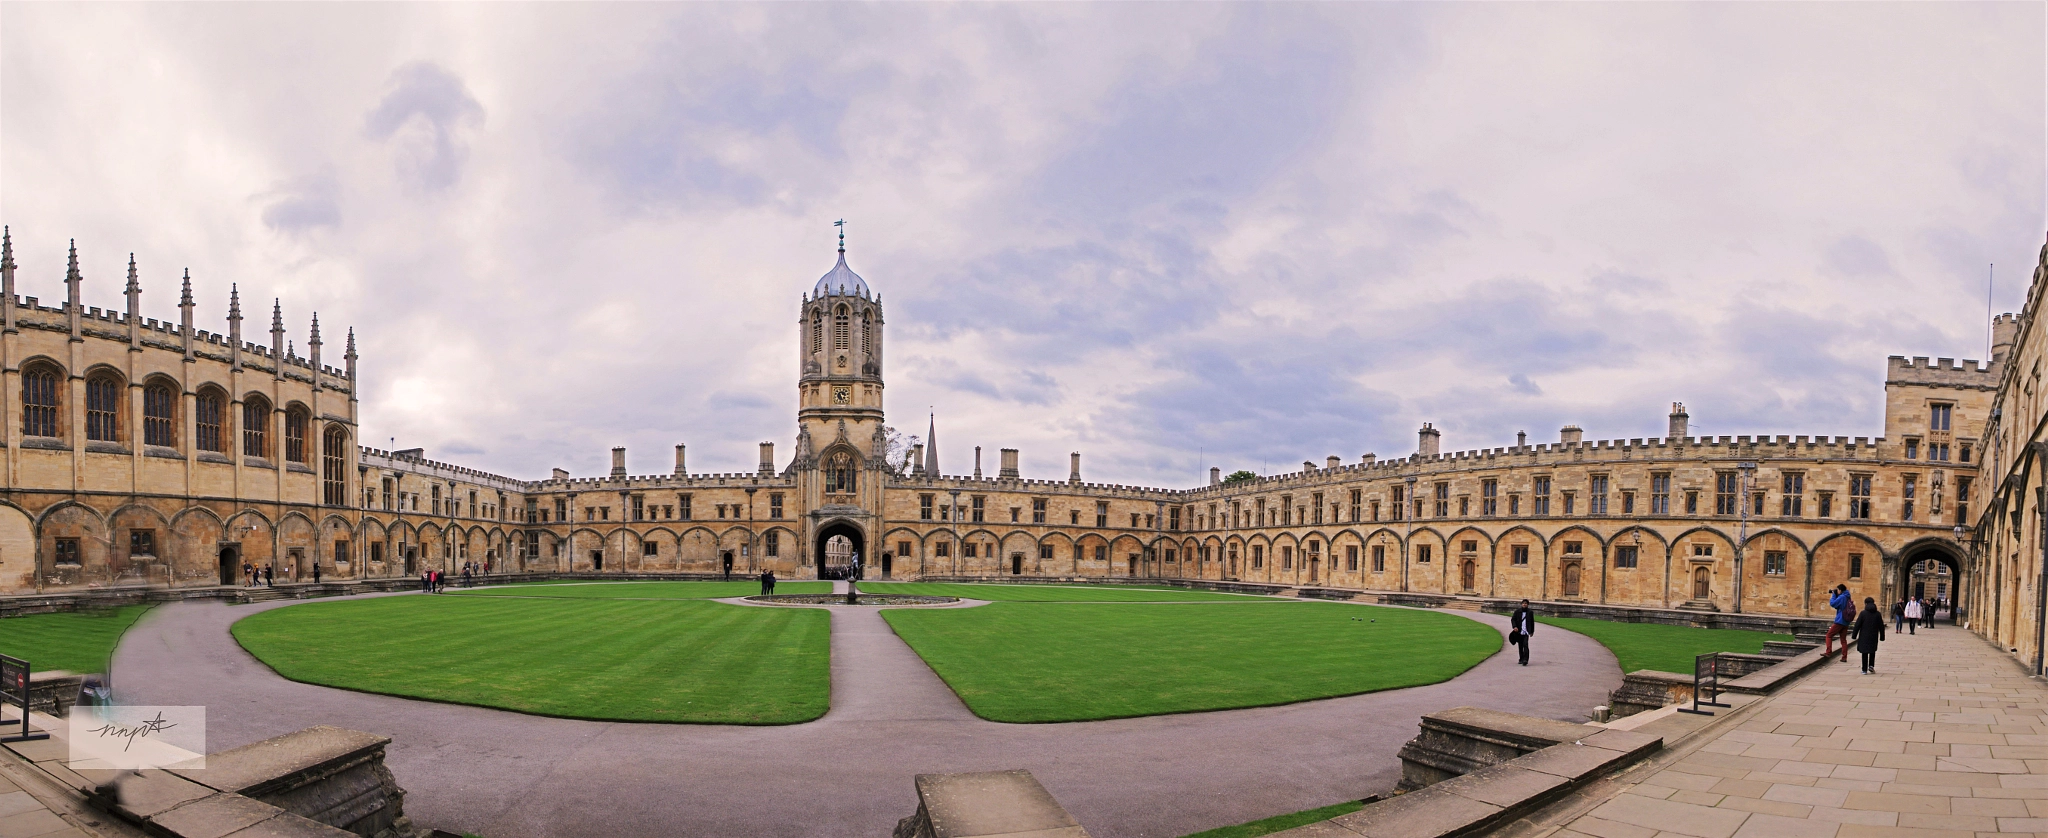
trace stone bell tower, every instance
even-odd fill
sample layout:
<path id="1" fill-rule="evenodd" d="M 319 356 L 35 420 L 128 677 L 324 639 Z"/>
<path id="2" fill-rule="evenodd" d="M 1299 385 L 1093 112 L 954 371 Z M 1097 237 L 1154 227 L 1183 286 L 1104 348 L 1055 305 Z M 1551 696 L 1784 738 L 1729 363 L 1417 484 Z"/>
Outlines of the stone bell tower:
<path id="1" fill-rule="evenodd" d="M 799 430 L 791 472 L 796 477 L 806 516 L 806 547 L 821 553 L 823 541 L 835 534 L 847 535 L 865 555 L 867 535 L 879 524 L 886 462 L 882 377 L 884 320 L 880 298 L 848 267 L 842 226 L 837 263 L 802 300 L 799 321 Z"/>

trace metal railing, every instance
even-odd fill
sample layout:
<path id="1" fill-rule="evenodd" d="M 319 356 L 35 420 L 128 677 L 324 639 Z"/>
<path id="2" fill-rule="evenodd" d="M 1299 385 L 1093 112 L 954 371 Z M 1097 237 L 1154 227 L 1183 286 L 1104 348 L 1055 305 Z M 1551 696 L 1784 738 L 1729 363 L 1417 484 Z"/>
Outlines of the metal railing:
<path id="1" fill-rule="evenodd" d="M 1701 709 L 1705 707 L 1727 708 L 1732 706 L 1719 701 L 1721 669 L 1721 653 L 1709 653 L 1696 656 L 1694 669 L 1693 704 L 1690 708 L 1680 707 L 1679 712 L 1714 716 L 1714 711 Z"/>

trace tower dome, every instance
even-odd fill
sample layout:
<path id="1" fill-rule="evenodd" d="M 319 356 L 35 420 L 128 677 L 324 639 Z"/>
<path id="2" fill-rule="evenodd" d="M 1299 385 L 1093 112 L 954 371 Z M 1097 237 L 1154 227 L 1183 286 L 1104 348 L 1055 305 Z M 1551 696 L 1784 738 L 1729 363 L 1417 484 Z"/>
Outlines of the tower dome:
<path id="1" fill-rule="evenodd" d="M 845 296 L 871 297 L 871 292 L 863 279 L 849 268 L 845 259 L 845 252 L 843 248 L 839 251 L 838 261 L 834 268 L 819 279 L 812 293 L 813 298 L 830 295 Z"/>

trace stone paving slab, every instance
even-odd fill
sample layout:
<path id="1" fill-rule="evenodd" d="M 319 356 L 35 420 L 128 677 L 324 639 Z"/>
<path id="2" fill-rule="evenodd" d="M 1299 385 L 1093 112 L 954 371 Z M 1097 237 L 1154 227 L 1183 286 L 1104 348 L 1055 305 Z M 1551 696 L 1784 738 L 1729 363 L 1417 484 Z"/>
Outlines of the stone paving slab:
<path id="1" fill-rule="evenodd" d="M 1878 655 L 1878 675 L 1862 675 L 1855 664 L 1828 663 L 1808 678 L 1744 711 L 1742 722 L 1709 732 L 1699 746 L 1600 791 L 1606 799 L 1556 807 L 1574 813 L 1524 833 L 1537 838 L 1961 838 L 2048 833 L 2048 686 L 2028 677 L 2013 660 L 1968 632 L 1953 627 L 1886 639 Z"/>

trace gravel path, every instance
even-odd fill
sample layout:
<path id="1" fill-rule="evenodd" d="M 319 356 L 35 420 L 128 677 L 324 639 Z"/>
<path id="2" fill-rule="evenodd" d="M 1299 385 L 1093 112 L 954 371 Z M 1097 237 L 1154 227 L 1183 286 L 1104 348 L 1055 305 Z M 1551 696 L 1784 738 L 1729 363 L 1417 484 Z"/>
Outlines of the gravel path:
<path id="1" fill-rule="evenodd" d="M 913 774 L 1027 768 L 1098 838 L 1179 835 L 1385 791 L 1399 778 L 1397 752 L 1425 713 L 1463 704 L 1577 721 L 1621 682 L 1614 657 L 1589 638 L 1552 628 L 1536 643 L 1530 668 L 1517 667 L 1511 648 L 1443 684 L 1275 707 L 1084 723 L 1013 725 L 978 720 L 871 608 L 832 608 L 832 706 L 818 722 L 783 727 L 635 724 L 564 720 L 357 693 L 287 681 L 240 649 L 227 630 L 234 620 L 295 601 L 236 606 L 208 601 L 159 605 L 124 636 L 113 660 L 114 683 L 124 704 L 208 705 L 209 750 L 218 751 L 322 723 L 389 735 L 388 763 L 407 793 L 406 810 L 419 825 L 498 838 L 707 835 L 880 837 L 916 809 Z M 1452 610 L 1456 614 L 1506 630 L 1504 617 Z"/>

